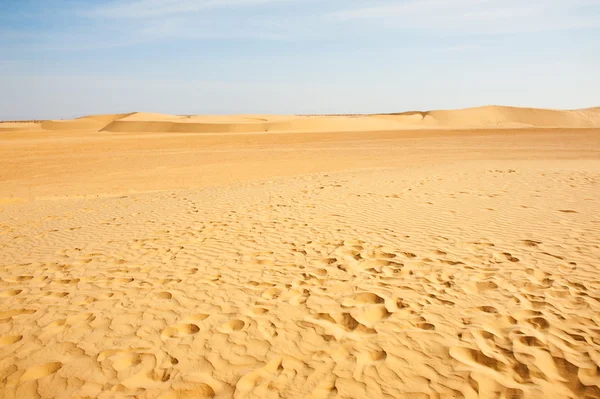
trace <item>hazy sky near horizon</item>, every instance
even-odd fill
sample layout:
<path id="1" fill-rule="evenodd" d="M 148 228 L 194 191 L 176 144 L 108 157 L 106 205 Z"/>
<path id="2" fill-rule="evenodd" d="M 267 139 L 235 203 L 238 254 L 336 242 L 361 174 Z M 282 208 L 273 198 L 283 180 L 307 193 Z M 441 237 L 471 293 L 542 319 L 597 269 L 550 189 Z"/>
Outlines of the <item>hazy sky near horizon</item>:
<path id="1" fill-rule="evenodd" d="M 88 114 L 142 111 L 179 114 L 278 113 L 361 113 L 454 108 L 491 104 L 561 108 L 600 106 L 600 0 L 155 0 L 0 0 L 0 119 L 69 118 Z"/>

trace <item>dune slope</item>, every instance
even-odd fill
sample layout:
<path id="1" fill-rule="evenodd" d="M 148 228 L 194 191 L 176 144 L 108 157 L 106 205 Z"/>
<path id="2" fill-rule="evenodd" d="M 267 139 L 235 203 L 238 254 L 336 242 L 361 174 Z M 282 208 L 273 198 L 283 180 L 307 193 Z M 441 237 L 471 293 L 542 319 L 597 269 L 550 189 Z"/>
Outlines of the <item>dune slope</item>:
<path id="1" fill-rule="evenodd" d="M 592 108 L 577 110 L 557 110 L 492 106 L 457 110 L 420 111 L 378 115 L 297 116 L 253 115 L 212 116 L 184 116 L 144 113 L 101 115 L 88 116 L 72 120 L 44 121 L 38 124 L 43 130 L 83 130 L 122 133 L 234 133 L 274 133 L 315 132 L 374 131 L 432 129 L 479 129 L 504 128 L 600 128 L 600 113 L 597 108 Z M 0 124 L 0 130 L 18 130 L 21 126 Z"/>
<path id="2" fill-rule="evenodd" d="M 584 110 L 562 111 L 540 109 L 505 107 L 491 106 L 461 110 L 443 111 L 431 111 L 426 114 L 424 122 L 432 121 L 434 125 L 452 127 L 478 127 L 482 128 L 501 127 L 554 127 L 587 128 L 600 127 L 600 114 L 591 110 Z"/>
<path id="3" fill-rule="evenodd" d="M 93 115 L 71 120 L 49 120 L 41 122 L 41 128 L 45 130 L 65 131 L 82 130 L 100 130 L 113 121 L 125 117 L 130 114 L 107 114 L 105 115 Z"/>
<path id="4" fill-rule="evenodd" d="M 149 114 L 135 114 L 116 120 L 101 130 L 111 132 L 183 132 L 206 133 L 232 133 L 338 131 L 371 131 L 433 128 L 445 129 L 486 128 L 589 128 L 600 127 L 600 114 L 593 109 L 566 111 L 522 108 L 490 106 L 460 110 L 442 111 L 414 112 L 386 115 L 324 116 L 309 116 L 281 117 L 265 116 L 242 120 L 234 117 L 230 119 L 223 118 L 219 123 L 215 123 L 214 117 L 183 117 Z"/>

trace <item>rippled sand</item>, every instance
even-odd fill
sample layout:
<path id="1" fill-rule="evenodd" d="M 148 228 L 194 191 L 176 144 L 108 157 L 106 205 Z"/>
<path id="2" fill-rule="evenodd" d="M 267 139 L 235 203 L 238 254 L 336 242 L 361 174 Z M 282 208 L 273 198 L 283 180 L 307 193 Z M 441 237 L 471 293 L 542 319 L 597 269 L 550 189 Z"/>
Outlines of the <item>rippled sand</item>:
<path id="1" fill-rule="evenodd" d="M 96 397 L 105 398 L 272 398 L 433 398 L 444 397 L 525 398 L 600 397 L 600 131 L 586 130 L 369 132 L 313 134 L 173 135 L 39 131 L 0 133 L 0 341 L 0 398 Z"/>

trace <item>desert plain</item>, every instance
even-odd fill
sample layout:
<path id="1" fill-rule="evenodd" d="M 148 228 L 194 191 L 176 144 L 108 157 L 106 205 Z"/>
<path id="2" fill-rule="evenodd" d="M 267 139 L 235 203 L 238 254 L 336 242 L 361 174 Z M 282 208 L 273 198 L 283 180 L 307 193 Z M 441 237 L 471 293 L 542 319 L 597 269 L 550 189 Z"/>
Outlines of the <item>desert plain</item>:
<path id="1" fill-rule="evenodd" d="M 0 122 L 0 398 L 600 398 L 600 108 L 566 111 L 501 107 L 483 107 L 461 110 L 372 115 L 291 116 L 256 115 L 216 116 L 178 116 L 142 113 L 91 116 L 71 120 Z"/>

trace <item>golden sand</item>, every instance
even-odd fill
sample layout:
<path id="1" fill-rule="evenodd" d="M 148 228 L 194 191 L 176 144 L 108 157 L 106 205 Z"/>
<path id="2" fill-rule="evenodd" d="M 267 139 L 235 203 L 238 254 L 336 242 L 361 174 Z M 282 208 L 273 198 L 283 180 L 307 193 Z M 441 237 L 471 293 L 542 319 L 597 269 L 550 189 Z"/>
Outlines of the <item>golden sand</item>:
<path id="1" fill-rule="evenodd" d="M 137 114 L 93 116 L 67 121 L 0 124 L 0 398 L 11 398 L 458 398 L 597 398 L 600 391 L 600 110 L 559 111 L 485 107 L 469 110 L 361 116 L 180 116 Z"/>

